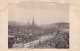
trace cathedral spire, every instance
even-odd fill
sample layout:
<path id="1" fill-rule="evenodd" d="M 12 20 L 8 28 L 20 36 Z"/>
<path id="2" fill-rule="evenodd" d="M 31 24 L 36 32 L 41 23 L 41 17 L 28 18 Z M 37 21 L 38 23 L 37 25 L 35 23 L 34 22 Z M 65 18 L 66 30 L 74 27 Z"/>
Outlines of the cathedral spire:
<path id="1" fill-rule="evenodd" d="M 34 15 L 33 18 L 32 25 L 35 25 L 34 19 Z"/>

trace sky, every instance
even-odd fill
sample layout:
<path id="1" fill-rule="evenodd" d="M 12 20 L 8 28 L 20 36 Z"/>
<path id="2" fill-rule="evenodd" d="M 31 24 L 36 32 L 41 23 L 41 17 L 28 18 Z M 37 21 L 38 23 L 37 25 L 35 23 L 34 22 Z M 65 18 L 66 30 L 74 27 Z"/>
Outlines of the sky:
<path id="1" fill-rule="evenodd" d="M 69 22 L 69 4 L 67 3 L 17 3 L 9 5 L 9 6 L 8 10 L 9 9 L 8 13 L 9 19 L 7 20 L 12 21 L 21 22 L 28 23 L 29 20 L 31 24 L 32 21 L 34 16 L 35 23 L 40 25 L 43 24 L 49 24 L 61 22 Z"/>

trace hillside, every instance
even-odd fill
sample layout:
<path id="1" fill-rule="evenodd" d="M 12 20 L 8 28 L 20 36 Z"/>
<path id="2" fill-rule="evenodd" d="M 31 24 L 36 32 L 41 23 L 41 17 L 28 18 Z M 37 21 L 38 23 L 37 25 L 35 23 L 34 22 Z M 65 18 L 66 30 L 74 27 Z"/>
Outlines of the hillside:
<path id="1" fill-rule="evenodd" d="M 8 25 L 12 25 L 15 26 L 13 25 L 18 26 L 23 26 L 27 25 L 27 23 L 19 22 L 12 21 L 8 21 Z"/>
<path id="2" fill-rule="evenodd" d="M 42 27 L 46 28 L 58 28 L 69 29 L 69 23 L 63 22 L 59 22 L 61 23 L 55 23 L 48 25 Z"/>

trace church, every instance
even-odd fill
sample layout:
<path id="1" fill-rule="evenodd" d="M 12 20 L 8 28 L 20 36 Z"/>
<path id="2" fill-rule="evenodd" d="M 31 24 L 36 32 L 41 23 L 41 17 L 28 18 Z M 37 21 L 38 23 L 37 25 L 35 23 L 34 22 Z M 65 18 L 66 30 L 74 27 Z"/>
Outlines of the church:
<path id="1" fill-rule="evenodd" d="M 32 24 L 30 24 L 29 20 L 28 23 L 28 27 L 27 27 L 29 31 L 29 33 L 28 31 L 29 36 L 34 34 L 37 27 L 35 23 L 34 17 L 33 16 Z"/>
<path id="2" fill-rule="evenodd" d="M 28 27 L 27 27 L 28 29 L 28 33 L 29 37 L 31 35 L 35 35 L 33 34 L 38 35 L 41 30 L 41 27 L 37 25 L 36 24 L 33 16 L 32 24 L 30 24 L 29 20 L 28 23 Z"/>
<path id="3" fill-rule="evenodd" d="M 32 28 L 34 28 L 35 24 L 34 18 L 33 16 L 33 20 L 31 25 L 29 21 L 28 20 L 28 25 L 29 29 Z"/>

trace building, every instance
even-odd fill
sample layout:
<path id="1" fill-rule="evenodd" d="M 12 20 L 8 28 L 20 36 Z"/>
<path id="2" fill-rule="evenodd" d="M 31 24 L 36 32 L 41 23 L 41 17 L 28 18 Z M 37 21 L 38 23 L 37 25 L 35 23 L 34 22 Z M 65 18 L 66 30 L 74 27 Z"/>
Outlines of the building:
<path id="1" fill-rule="evenodd" d="M 33 18 L 32 23 L 31 25 L 29 21 L 28 20 L 28 25 L 29 35 L 31 35 L 35 33 L 35 29 L 36 27 L 34 17 Z"/>

